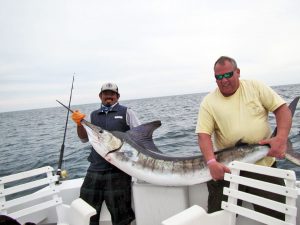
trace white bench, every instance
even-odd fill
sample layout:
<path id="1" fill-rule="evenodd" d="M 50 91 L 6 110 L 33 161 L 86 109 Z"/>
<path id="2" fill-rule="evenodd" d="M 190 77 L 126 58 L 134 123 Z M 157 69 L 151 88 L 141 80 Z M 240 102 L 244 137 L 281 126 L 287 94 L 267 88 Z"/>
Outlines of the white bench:
<path id="1" fill-rule="evenodd" d="M 229 197 L 227 202 L 222 201 L 222 208 L 223 210 L 209 214 L 200 206 L 195 205 L 163 221 L 161 225 L 203 225 L 207 224 L 218 225 L 232 225 L 236 224 L 236 215 L 246 217 L 250 219 L 254 222 L 257 221 L 264 224 L 281 225 L 295 225 L 297 213 L 296 201 L 299 191 L 296 186 L 296 177 L 294 171 L 260 166 L 256 165 L 234 161 L 229 166 L 231 170 L 231 174 L 226 174 L 224 179 L 230 182 L 229 188 L 224 188 L 223 193 Z M 240 191 L 238 189 L 239 184 L 264 190 L 286 196 L 286 202 L 285 204 L 275 201 Z M 285 221 L 280 220 L 270 216 L 257 212 L 252 209 L 244 207 L 244 203 L 241 207 L 237 205 L 237 199 L 240 199 L 246 202 L 259 205 L 281 212 L 285 214 Z M 281 186 L 249 178 L 243 177 L 239 175 L 241 170 L 255 173 L 269 175 L 285 179 L 286 186 Z"/>
<path id="2" fill-rule="evenodd" d="M 57 175 L 53 175 L 53 168 L 49 166 L 40 168 L 7 176 L 0 178 L 0 214 L 5 215 L 17 220 L 20 223 L 30 222 L 39 223 L 46 219 L 47 215 L 47 210 L 54 207 L 56 208 L 57 216 L 57 225 L 88 225 L 91 216 L 96 214 L 96 210 L 80 198 L 76 199 L 69 205 L 63 204 L 62 199 L 59 195 L 60 194 L 56 184 L 58 177 Z"/>

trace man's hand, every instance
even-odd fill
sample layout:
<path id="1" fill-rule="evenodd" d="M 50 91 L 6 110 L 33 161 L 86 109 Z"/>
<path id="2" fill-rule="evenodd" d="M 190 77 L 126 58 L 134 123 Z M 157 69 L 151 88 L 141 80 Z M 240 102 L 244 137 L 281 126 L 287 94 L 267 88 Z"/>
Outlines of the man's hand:
<path id="1" fill-rule="evenodd" d="M 267 155 L 268 156 L 275 157 L 281 159 L 285 158 L 285 153 L 287 149 L 287 140 L 288 139 L 282 138 L 275 136 L 275 137 L 263 140 L 260 141 L 259 144 L 263 145 L 267 144 L 270 145 L 270 149 Z"/>
<path id="2" fill-rule="evenodd" d="M 216 161 L 215 161 L 211 163 L 208 164 L 210 165 L 207 165 L 210 171 L 210 173 L 212 177 L 212 179 L 216 181 L 219 180 L 223 180 L 224 178 L 224 173 L 229 173 L 231 172 L 229 168 L 222 164 Z"/>
<path id="3" fill-rule="evenodd" d="M 86 115 L 77 110 L 72 114 L 72 118 L 75 123 L 77 123 L 78 126 L 82 126 L 81 123 L 82 119 L 84 119 Z"/>

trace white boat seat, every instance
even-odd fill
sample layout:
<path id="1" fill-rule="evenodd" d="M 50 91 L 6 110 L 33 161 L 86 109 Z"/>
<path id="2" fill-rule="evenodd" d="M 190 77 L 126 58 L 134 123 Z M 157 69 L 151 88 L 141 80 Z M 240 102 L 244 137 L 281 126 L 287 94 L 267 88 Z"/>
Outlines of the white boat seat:
<path id="1" fill-rule="evenodd" d="M 96 214 L 96 210 L 83 200 L 79 198 L 74 200 L 70 205 L 63 204 L 62 198 L 60 197 L 60 193 L 56 183 L 58 180 L 58 176 L 53 174 L 54 169 L 49 166 L 6 176 L 0 178 L 0 214 L 8 216 L 15 219 L 22 224 L 26 222 L 39 223 L 46 220 L 47 212 L 51 208 L 56 208 L 58 225 L 88 225 L 91 216 Z"/>
<path id="2" fill-rule="evenodd" d="M 224 188 L 223 193 L 228 196 L 228 200 L 222 202 L 222 208 L 223 210 L 209 214 L 200 206 L 195 205 L 163 221 L 162 220 L 162 225 L 203 225 L 207 224 L 220 225 L 232 225 L 236 224 L 236 215 L 248 218 L 252 220 L 254 225 L 255 224 L 286 225 L 296 225 L 297 208 L 296 207 L 296 200 L 298 196 L 299 190 L 296 185 L 296 176 L 294 171 L 268 167 L 234 161 L 229 166 L 231 170 L 231 174 L 226 173 L 224 179 L 230 182 L 229 188 Z M 238 186 L 239 184 L 260 189 L 279 194 L 284 195 L 286 199 L 286 204 L 282 203 L 247 193 L 238 190 Z M 254 211 L 253 209 L 247 208 L 244 205 L 240 206 L 237 205 L 237 199 L 241 199 L 245 202 L 256 204 L 281 212 L 285 214 L 285 221 Z M 239 175 L 241 170 L 278 177 L 284 179 L 286 186 L 281 186 L 249 178 L 243 177 Z"/>

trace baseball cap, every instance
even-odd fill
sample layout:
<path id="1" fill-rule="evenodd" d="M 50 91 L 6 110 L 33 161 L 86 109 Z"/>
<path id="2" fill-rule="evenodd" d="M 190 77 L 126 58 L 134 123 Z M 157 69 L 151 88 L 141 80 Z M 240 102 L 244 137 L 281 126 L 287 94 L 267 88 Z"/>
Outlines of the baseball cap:
<path id="1" fill-rule="evenodd" d="M 100 93 L 103 91 L 109 90 L 114 92 L 119 93 L 118 90 L 118 86 L 116 84 L 109 82 L 108 83 L 104 83 L 101 88 L 101 92 Z"/>

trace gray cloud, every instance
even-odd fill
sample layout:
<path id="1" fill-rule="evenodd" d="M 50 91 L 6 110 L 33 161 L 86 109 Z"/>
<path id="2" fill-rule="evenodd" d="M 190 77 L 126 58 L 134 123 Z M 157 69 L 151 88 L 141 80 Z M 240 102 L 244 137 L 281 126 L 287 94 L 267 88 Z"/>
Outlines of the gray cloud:
<path id="1" fill-rule="evenodd" d="M 270 85 L 299 83 L 299 63 L 300 17 L 298 11 L 300 2 L 295 0 L 289 1 L 270 0 L 262 1 L 256 0 L 248 2 L 232 1 L 214 1 L 182 0 L 154 1 L 93 0 L 84 1 L 74 0 L 28 0 L 24 1 L 10 0 L 0 0 L 0 111 L 5 111 L 57 106 L 55 99 L 68 99 L 72 76 L 75 71 L 74 104 L 97 102 L 100 84 L 110 80 L 119 84 L 122 99 L 130 99 L 210 91 L 215 87 L 212 68 L 214 61 L 221 55 L 228 55 L 236 58 L 241 69 L 241 78 L 258 79 Z"/>

